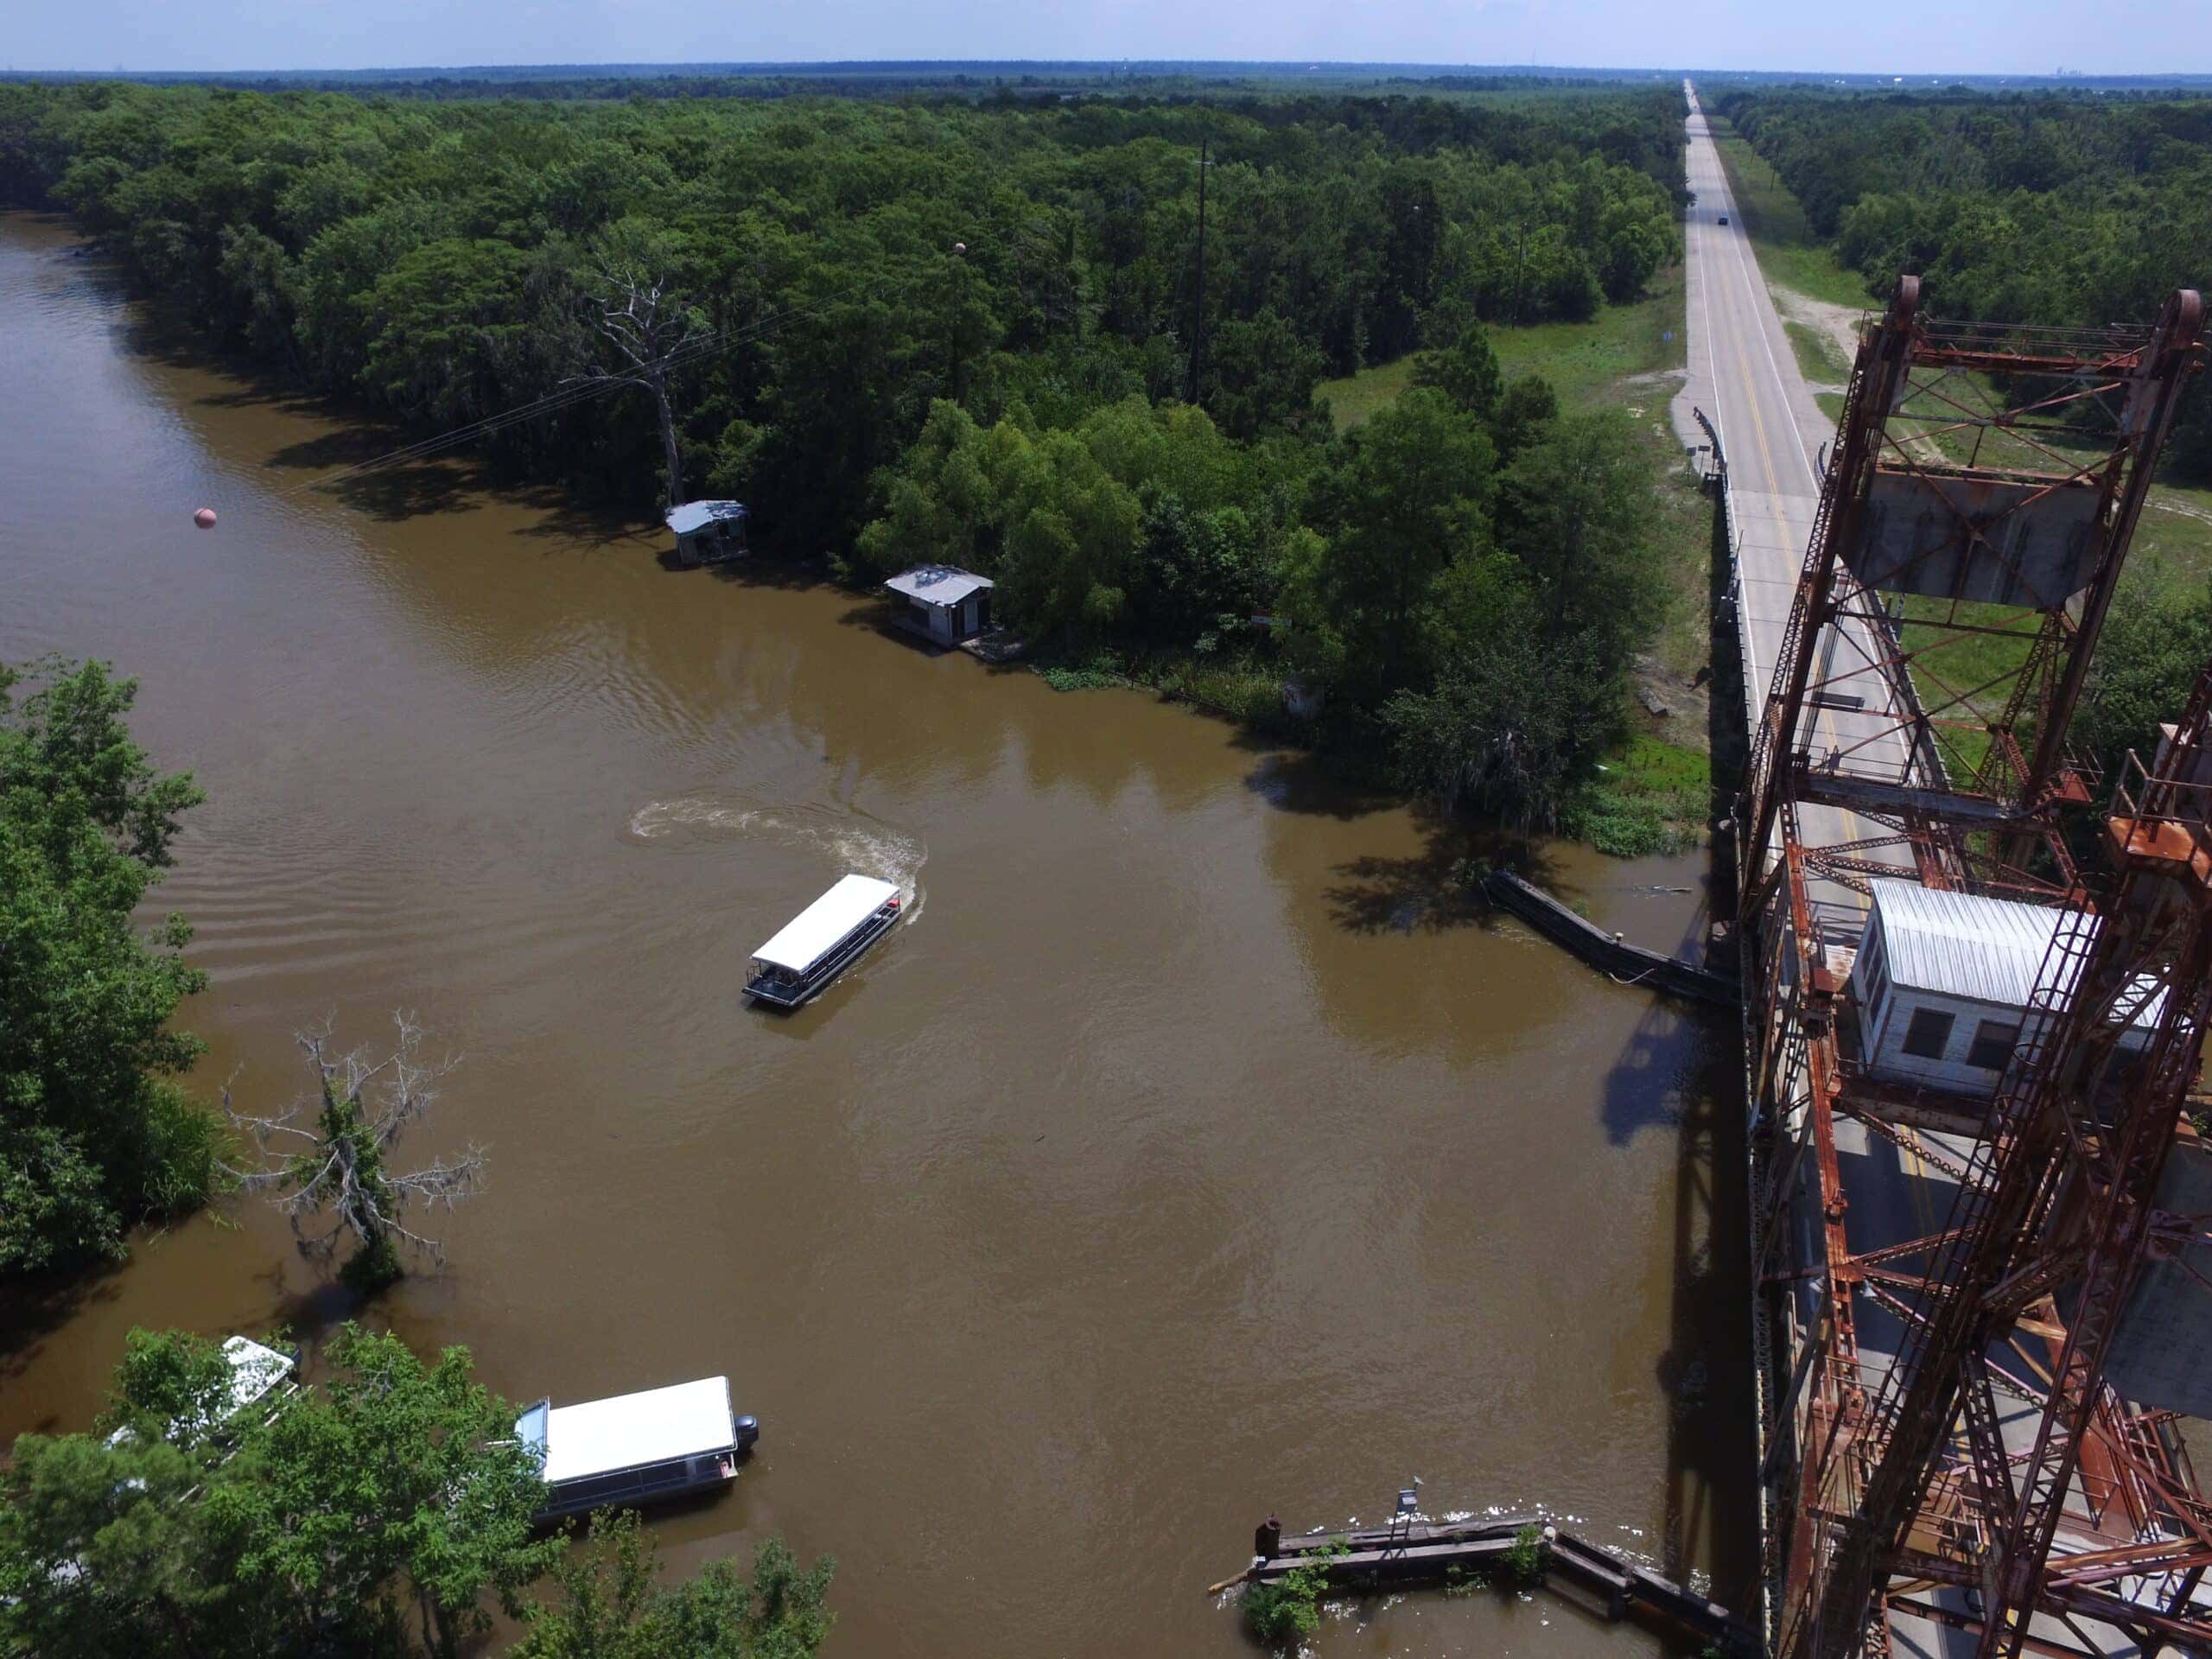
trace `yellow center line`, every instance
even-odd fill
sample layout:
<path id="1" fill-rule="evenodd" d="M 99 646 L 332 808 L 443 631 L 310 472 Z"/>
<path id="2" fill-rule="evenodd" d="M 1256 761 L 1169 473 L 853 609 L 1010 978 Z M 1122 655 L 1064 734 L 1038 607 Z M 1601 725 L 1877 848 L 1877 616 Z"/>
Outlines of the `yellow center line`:
<path id="1" fill-rule="evenodd" d="M 1732 337 L 1735 374 L 1750 418 L 1754 442 L 1765 470 L 1769 512 L 1782 546 L 1791 546 L 1791 529 L 1781 506 L 1780 475 L 1751 372 L 1750 356 L 1739 336 Z M 1812 712 L 1811 732 L 1815 740 L 1840 748 L 1841 731 L 1827 711 L 1815 708 Z M 1852 812 L 1839 813 L 1847 839 L 1870 839 L 1873 828 Z M 1754 327 L 1764 327 L 1756 312 L 1761 297 L 1754 288 L 1739 290 L 1748 295 L 1747 310 Z M 1704 260 L 1708 283 L 1723 261 L 1716 255 Z M 1746 285 L 1751 281 L 1749 270 L 1740 269 L 1735 273 Z M 1777 391 L 1786 398 L 1787 388 L 1777 385 Z"/>

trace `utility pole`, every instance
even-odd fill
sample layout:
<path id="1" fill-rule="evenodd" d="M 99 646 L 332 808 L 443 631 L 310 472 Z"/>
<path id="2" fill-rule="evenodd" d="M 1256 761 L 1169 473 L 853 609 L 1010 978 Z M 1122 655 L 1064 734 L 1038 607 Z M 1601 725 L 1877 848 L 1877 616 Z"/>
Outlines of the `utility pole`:
<path id="1" fill-rule="evenodd" d="M 1517 225 L 1518 242 L 1514 310 L 1512 326 L 1517 329 L 1521 321 L 1525 266 L 1526 219 L 1524 215 Z"/>
<path id="2" fill-rule="evenodd" d="M 1186 401 L 1195 406 L 1200 403 L 1205 339 L 1205 300 L 1206 207 L 1206 180 L 1211 163 L 1209 158 L 1209 137 L 1202 133 L 1199 168 L 1197 262 L 1193 302 L 1192 340 Z"/>

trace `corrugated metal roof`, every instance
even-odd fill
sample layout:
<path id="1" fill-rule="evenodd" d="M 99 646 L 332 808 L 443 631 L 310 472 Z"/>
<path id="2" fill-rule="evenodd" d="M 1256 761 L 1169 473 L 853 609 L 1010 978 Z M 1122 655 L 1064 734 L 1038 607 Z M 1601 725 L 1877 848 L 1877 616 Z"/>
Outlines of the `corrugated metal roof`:
<path id="1" fill-rule="evenodd" d="M 726 500 L 697 500 L 680 505 L 668 511 L 664 521 L 671 531 L 679 536 L 692 533 L 717 520 L 742 519 L 747 516 L 747 509 L 741 503 Z"/>
<path id="2" fill-rule="evenodd" d="M 2050 940 L 2066 912 L 2053 908 L 1924 887 L 1911 881 L 1878 879 L 1870 885 L 1885 944 L 1886 969 L 1892 982 L 1914 988 L 2012 1007 L 2024 1007 L 2031 999 Z"/>
<path id="3" fill-rule="evenodd" d="M 1934 888 L 1897 879 L 1872 881 L 1875 915 L 1880 919 L 1888 976 L 1894 984 L 1930 993 L 2024 1009 L 2033 995 L 2052 938 L 2070 912 L 2061 909 Z M 2163 1005 L 2164 995 L 2146 976 L 2140 982 L 2131 1023 L 2139 1027 L 2153 1024 Z"/>
<path id="4" fill-rule="evenodd" d="M 889 579 L 884 585 L 893 591 L 932 605 L 944 606 L 957 605 L 974 592 L 993 588 L 991 580 L 957 568 L 942 565 L 922 565 Z"/>

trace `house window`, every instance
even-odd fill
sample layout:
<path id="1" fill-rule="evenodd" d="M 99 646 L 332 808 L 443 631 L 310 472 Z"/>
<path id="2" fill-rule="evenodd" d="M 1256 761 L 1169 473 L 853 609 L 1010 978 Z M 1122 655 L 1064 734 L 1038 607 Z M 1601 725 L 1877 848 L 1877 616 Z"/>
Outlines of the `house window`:
<path id="1" fill-rule="evenodd" d="M 1880 950 L 1877 948 L 1870 952 L 1867 958 L 1866 981 L 1867 1002 L 1870 1007 L 1879 1005 L 1885 988 L 1885 975 Z"/>
<path id="2" fill-rule="evenodd" d="M 1955 1014 L 1922 1007 L 1912 1013 L 1903 1046 L 1904 1053 L 1921 1058 L 1939 1059 L 1944 1056 L 1955 1023 Z"/>
<path id="3" fill-rule="evenodd" d="M 1968 1065 L 1986 1071 L 2001 1071 L 2008 1061 L 2018 1039 L 2020 1027 L 2016 1023 L 1984 1020 L 1979 1024 L 1966 1061 Z"/>

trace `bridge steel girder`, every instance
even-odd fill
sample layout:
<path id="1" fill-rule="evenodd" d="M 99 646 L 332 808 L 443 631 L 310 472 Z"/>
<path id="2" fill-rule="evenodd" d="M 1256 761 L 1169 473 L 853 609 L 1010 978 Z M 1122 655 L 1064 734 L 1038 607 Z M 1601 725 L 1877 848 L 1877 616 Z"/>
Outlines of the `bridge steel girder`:
<path id="1" fill-rule="evenodd" d="M 1746 1030 L 1760 1036 L 1753 1122 L 1769 1128 L 1789 1173 L 1754 1204 L 1760 1279 L 1790 1297 L 1817 1271 L 1819 1352 L 1806 1351 L 1773 1403 L 1772 1444 L 1796 1452 L 1774 1547 L 1776 1651 L 1785 1659 L 1886 1653 L 1890 1607 L 1974 1631 L 1982 1659 L 2069 1649 L 2029 1632 L 2031 1616 L 2103 1620 L 2143 1642 L 2212 1642 L 2192 1595 L 2212 1556 L 2212 1516 L 2181 1455 L 2168 1456 L 2157 1419 L 2122 1402 L 2102 1381 L 2113 1329 L 2152 1241 L 2174 1228 L 2152 1205 L 2212 1003 L 2212 669 L 2200 683 L 2173 757 L 2204 756 L 2205 785 L 2153 769 L 2112 822 L 2118 877 L 2098 906 L 2070 860 L 2056 814 L 2089 798 L 2065 736 L 2183 380 L 2201 365 L 2202 301 L 2177 292 L 2151 329 L 2066 339 L 1923 320 L 1916 281 L 1905 277 L 1881 321 L 1864 330 L 1811 539 L 1753 745 L 1738 824 Z M 1856 1075 L 1837 1045 L 1838 979 L 1815 927 L 1814 880 L 1843 894 L 1885 875 L 2067 906 L 2008 1070 L 1986 1115 L 1917 1104 Z M 1962 613 L 1971 557 L 2012 569 L 2001 525 L 1970 520 L 1941 489 L 1989 478 L 2015 492 L 2000 516 L 2096 495 L 2086 586 L 2012 627 Z M 1841 1112 L 1910 1152 L 1916 1117 L 1967 1147 L 1930 1161 L 1957 1184 L 1952 1217 L 1928 1238 L 1853 1255 L 1834 1123 Z M 1890 582 L 1868 536 L 1876 475 L 1910 475 L 1960 515 L 1952 598 L 1886 606 L 1857 573 Z M 2147 976 L 2164 990 L 2152 1090 L 2125 1100 L 2118 1120 L 2094 1086 L 2112 1053 L 2114 1000 Z M 2000 700 L 1943 685 L 1930 671 L 1936 647 L 1908 636 L 2015 634 L 2027 647 Z M 2038 437 L 2054 412 L 2107 405 L 2121 400 L 2110 445 L 2085 462 Z M 1789 1187 L 1808 1166 L 1823 1262 L 1765 1268 L 1789 1224 Z M 1877 1376 L 1858 1354 L 1852 1301 L 1869 1294 L 1902 1321 L 1899 1355 Z M 1927 429 L 1909 443 L 1907 401 L 1923 396 L 1959 413 L 1933 436 L 1974 442 L 1963 463 L 1935 459 Z M 1904 1599 L 1892 1576 L 1978 1592 L 1984 1618 Z M 2153 830 L 2202 850 L 2202 870 L 2126 855 L 2131 836 Z M 1894 830 L 1816 847 L 1801 833 L 1808 808 Z M 2029 1451 L 2006 1448 L 1994 1395 L 2024 1400 L 2038 1425 Z M 1977 410 L 1972 374 L 2029 388 L 2024 404 Z M 2024 1347 L 2018 1370 L 1997 1351 L 2026 1332 L 2052 1344 L 2049 1387 Z M 1840 715 L 1824 764 L 1806 737 L 1816 704 Z M 2103 1518 L 2120 1504 L 2135 1542 L 2095 1548 Z M 2050 460 L 2048 470 L 1982 462 L 1984 444 Z M 1980 760 L 1945 754 L 1946 734 L 1986 730 Z M 2049 1291 L 2077 1278 L 2081 1290 L 2062 1321 Z M 1863 663 L 1836 675 L 1829 662 L 1847 638 Z M 2063 1526 L 2088 1547 L 2052 1555 Z M 2074 1491 L 2089 1491 L 2090 1515 L 2068 1508 Z M 1878 710 L 1847 688 L 1880 688 Z"/>

